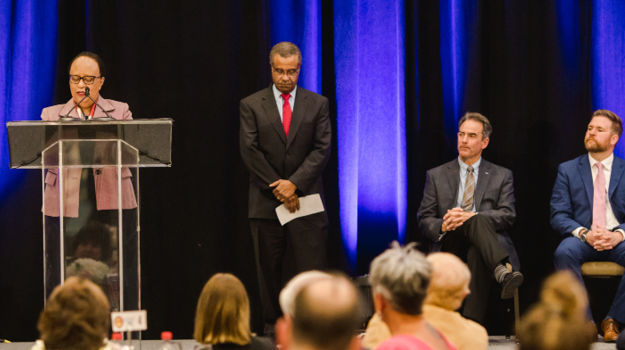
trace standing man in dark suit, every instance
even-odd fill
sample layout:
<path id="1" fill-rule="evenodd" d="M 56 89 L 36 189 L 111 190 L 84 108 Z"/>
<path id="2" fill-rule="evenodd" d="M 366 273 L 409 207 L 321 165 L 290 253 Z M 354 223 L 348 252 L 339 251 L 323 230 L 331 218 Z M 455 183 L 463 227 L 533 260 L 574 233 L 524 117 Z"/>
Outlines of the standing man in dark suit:
<path id="1" fill-rule="evenodd" d="M 519 270 L 519 261 L 510 238 L 506 232 L 512 225 L 516 216 L 514 204 L 513 176 L 511 171 L 483 160 L 481 156 L 482 152 L 488 145 L 492 127 L 487 118 L 478 113 L 468 113 L 459 120 L 458 146 L 459 158 L 427 172 L 424 194 L 417 216 L 418 224 L 420 232 L 435 243 L 434 249 L 455 254 L 469 265 L 472 277 L 470 283 L 471 294 L 466 298 L 463 311 L 464 317 L 483 323 L 492 277 L 501 284 L 502 298 L 510 298 L 523 281 L 523 277 Z"/>
<path id="2" fill-rule="evenodd" d="M 329 159 L 332 135 L 328 99 L 315 93 L 297 86 L 302 59 L 301 53 L 297 46 L 288 42 L 282 42 L 273 47 L 270 53 L 273 85 L 243 99 L 240 104 L 240 146 L 242 157 L 250 173 L 249 190 L 249 219 L 255 247 L 261 295 L 267 332 L 272 332 L 272 326 L 280 315 L 279 294 L 286 279 L 283 273 L 287 248 L 292 252 L 293 261 L 285 262 L 294 267 L 295 273 L 316 269 L 325 269 L 327 264 L 326 252 L 328 224 L 327 213 L 323 212 L 299 218 L 281 226 L 274 209 L 283 203 L 291 213 L 300 209 L 299 197 L 318 193 L 323 200 L 324 194 L 321 174 Z"/>
<path id="3" fill-rule="evenodd" d="M 614 156 L 613 151 L 622 133 L 622 120 L 614 113 L 607 110 L 596 110 L 587 129 L 584 141 L 588 153 L 560 165 L 551 200 L 551 226 L 564 237 L 555 253 L 554 262 L 557 270 L 571 270 L 583 285 L 581 266 L 585 261 L 610 261 L 625 266 L 625 244 L 620 244 L 625 238 L 625 183 L 621 183 L 625 168 L 625 160 Z M 617 322 L 625 322 L 625 278 L 621 280 L 617 294 L 607 317 L 602 323 L 604 341 L 616 341 L 619 332 Z M 589 309 L 588 316 L 592 319 Z"/>

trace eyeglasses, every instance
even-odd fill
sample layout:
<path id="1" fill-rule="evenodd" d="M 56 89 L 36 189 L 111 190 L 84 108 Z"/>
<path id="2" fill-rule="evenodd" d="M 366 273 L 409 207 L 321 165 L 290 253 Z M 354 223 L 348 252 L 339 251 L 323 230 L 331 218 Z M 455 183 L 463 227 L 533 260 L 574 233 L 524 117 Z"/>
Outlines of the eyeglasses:
<path id="1" fill-rule="evenodd" d="M 297 75 L 299 71 L 299 69 L 292 69 L 285 72 L 285 71 L 281 69 L 277 69 L 272 67 L 272 70 L 280 77 L 286 74 L 287 75 L 290 77 L 293 77 Z"/>
<path id="2" fill-rule="evenodd" d="M 81 80 L 83 80 L 85 84 L 89 85 L 93 84 L 96 78 L 100 78 L 102 77 L 90 76 L 86 76 L 82 77 L 77 75 L 70 75 L 69 78 L 71 83 L 75 84 L 79 84 Z"/>

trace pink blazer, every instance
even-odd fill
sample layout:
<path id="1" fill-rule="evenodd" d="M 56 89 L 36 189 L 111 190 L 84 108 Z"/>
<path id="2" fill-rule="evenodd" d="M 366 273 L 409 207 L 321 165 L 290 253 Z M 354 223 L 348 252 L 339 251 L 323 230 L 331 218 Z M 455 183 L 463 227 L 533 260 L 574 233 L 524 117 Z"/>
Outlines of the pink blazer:
<path id="1" fill-rule="evenodd" d="M 118 210 L 117 185 L 116 168 L 93 168 L 94 174 L 97 206 L 97 210 Z M 81 169 L 70 168 L 64 171 L 65 184 L 64 189 L 64 216 L 78 218 Z M 57 179 L 58 170 L 49 170 L 45 178 L 44 203 L 43 211 L 45 215 L 55 217 L 60 216 L 59 203 L 59 193 Z M 79 118 L 73 99 L 66 103 L 44 108 L 41 117 L 45 121 L 57 121 L 61 116 L 65 116 L 69 112 L 69 117 Z M 115 119 L 120 120 L 132 120 L 132 114 L 129 109 L 128 104 L 112 100 L 104 99 L 101 94 L 97 102 Z M 122 168 L 122 209 L 131 209 L 136 208 L 137 204 L 131 180 L 132 174 L 128 168 Z M 96 106 L 94 118 L 106 117 L 106 115 L 100 108 Z"/>

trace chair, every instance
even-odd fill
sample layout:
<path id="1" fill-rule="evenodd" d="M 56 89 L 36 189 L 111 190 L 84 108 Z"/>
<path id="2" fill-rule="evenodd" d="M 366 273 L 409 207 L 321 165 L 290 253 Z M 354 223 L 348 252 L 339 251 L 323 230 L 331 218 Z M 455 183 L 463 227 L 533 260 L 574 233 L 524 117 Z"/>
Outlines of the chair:
<path id="1" fill-rule="evenodd" d="M 603 278 L 618 277 L 622 276 L 625 272 L 625 267 L 613 262 L 593 261 L 595 262 L 587 262 L 582 265 L 581 269 L 582 275 L 587 277 L 594 278 Z"/>

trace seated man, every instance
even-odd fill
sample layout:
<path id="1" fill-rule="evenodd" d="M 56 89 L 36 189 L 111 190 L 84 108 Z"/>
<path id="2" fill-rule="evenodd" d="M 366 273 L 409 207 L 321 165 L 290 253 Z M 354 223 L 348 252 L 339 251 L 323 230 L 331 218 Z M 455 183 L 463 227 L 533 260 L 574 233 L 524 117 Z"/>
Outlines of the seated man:
<path id="1" fill-rule="evenodd" d="M 457 144 L 459 155 L 457 159 L 428 171 L 422 201 L 417 216 L 420 233 L 435 242 L 434 249 L 452 253 L 467 263 L 472 275 L 470 286 L 471 293 L 466 299 L 462 314 L 466 317 L 482 323 L 488 299 L 492 277 L 500 284 L 502 291 L 501 298 L 513 298 L 515 291 L 523 281 L 523 276 L 518 272 L 519 264 L 513 245 L 506 231 L 512 226 L 516 216 L 514 202 L 513 176 L 511 171 L 488 162 L 480 157 L 482 152 L 488 145 L 492 127 L 487 118 L 478 113 L 468 113 L 460 119 Z"/>
<path id="2" fill-rule="evenodd" d="M 582 284 L 581 265 L 587 261 L 613 261 L 625 267 L 625 244 L 620 244 L 625 238 L 625 184 L 619 183 L 625 170 L 625 160 L 614 156 L 613 151 L 622 133 L 622 120 L 614 113 L 607 110 L 596 110 L 586 131 L 584 142 L 588 153 L 560 165 L 551 200 L 551 226 L 564 237 L 555 253 L 554 262 L 557 270 L 572 270 Z M 602 323 L 604 341 L 616 341 L 619 331 L 615 321 L 625 322 L 625 279 L 622 279 L 614 301 L 608 315 Z M 592 319 L 589 309 L 588 318 Z"/>
<path id="3" fill-rule="evenodd" d="M 452 254 L 446 253 L 433 253 L 426 257 L 432 268 L 431 278 L 423 308 L 423 315 L 426 321 L 443 334 L 459 350 L 486 350 L 488 346 L 488 335 L 484 327 L 475 322 L 463 318 L 459 313 L 455 312 L 461 305 L 463 301 L 470 291 L 468 287 L 471 275 L 466 265 L 458 258 Z M 363 347 L 370 349 L 375 349 L 384 341 L 391 337 L 390 330 L 377 314 L 372 317 L 367 328 L 363 342 Z"/>

